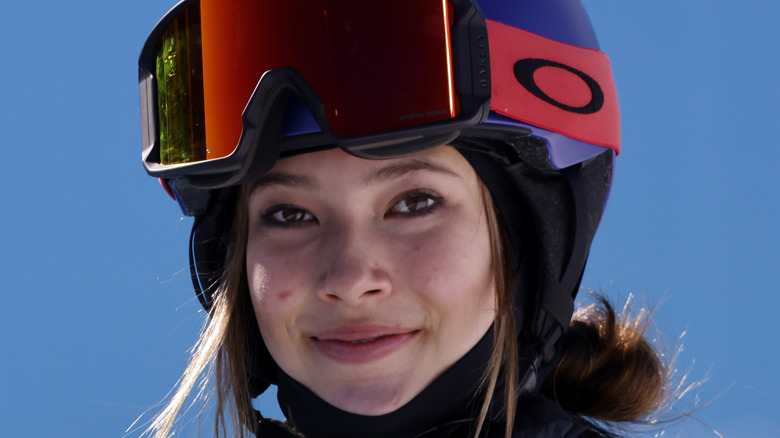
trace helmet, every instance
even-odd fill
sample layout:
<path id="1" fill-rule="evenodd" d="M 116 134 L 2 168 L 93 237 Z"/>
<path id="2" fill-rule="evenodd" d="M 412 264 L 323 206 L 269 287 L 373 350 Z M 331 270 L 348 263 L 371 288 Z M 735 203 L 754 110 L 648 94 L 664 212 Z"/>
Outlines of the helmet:
<path id="1" fill-rule="evenodd" d="M 315 60 L 323 48 L 301 49 L 301 38 L 284 28 L 291 42 L 287 52 L 304 53 L 298 58 L 247 70 L 247 77 L 234 79 L 252 85 L 236 98 L 242 119 L 215 123 L 201 104 L 182 111 L 182 101 L 230 99 L 225 70 L 208 73 L 217 56 L 237 55 L 207 48 L 228 43 L 207 41 L 207 18 L 221 17 L 215 0 L 185 0 L 171 10 L 150 35 L 139 59 L 145 167 L 180 204 L 185 214 L 195 217 L 190 242 L 190 263 L 194 288 L 204 308 L 209 309 L 226 253 L 226 231 L 230 226 L 236 185 L 266 173 L 279 157 L 336 146 L 360 157 L 373 158 L 400 156 L 445 143 L 456 147 L 471 163 L 492 194 L 509 238 L 515 272 L 524 279 L 515 285 L 516 315 L 526 347 L 522 353 L 530 364 L 518 390 L 531 392 L 556 357 L 558 341 L 568 326 L 591 243 L 602 214 L 610 187 L 613 157 L 620 151 L 619 112 L 609 61 L 601 51 L 581 0 L 453 0 L 441 17 L 449 25 L 452 58 L 441 62 L 449 67 L 449 91 L 460 99 L 447 110 L 402 111 L 391 125 L 382 125 L 390 117 L 384 113 L 360 124 L 367 132 L 348 131 L 361 114 L 359 102 L 353 117 L 329 110 L 337 99 L 340 74 L 331 78 L 328 86 L 317 83 L 322 64 Z M 399 39 L 404 51 L 372 46 L 396 63 L 407 56 L 437 63 L 434 56 L 440 49 L 409 51 L 407 37 L 383 28 L 380 41 Z M 210 159 L 219 140 L 190 133 L 192 127 L 219 130 L 224 123 L 242 135 L 222 141 L 234 149 Z M 366 79 L 369 92 L 393 91 L 378 98 L 389 102 L 407 89 L 386 84 L 394 78 Z M 359 14 L 354 8 L 376 9 L 382 18 L 393 15 L 377 2 L 346 2 L 328 14 Z M 266 20 L 269 27 L 284 14 L 277 2 L 267 1 L 264 14 L 244 11 L 243 15 Z M 423 3 L 442 8 L 440 1 L 409 0 L 400 14 L 405 18 L 420 16 Z M 165 159 L 167 143 L 186 144 L 185 158 Z M 253 376 L 255 395 L 263 391 L 270 380 L 260 372 Z M 349 61 L 337 48 L 328 53 L 330 66 Z M 193 152 L 199 144 L 204 151 L 199 158 L 188 158 Z M 384 70 L 396 67 L 371 57 Z M 180 87 L 200 80 L 202 89 Z M 292 7 L 297 21 L 303 13 L 301 7 Z M 405 31 L 422 27 L 404 21 Z M 184 131 L 187 126 L 186 138 L 171 139 Z M 208 24 L 213 41 L 216 25 Z M 165 77 L 180 78 L 179 82 L 167 82 Z M 202 79 L 196 67 L 202 62 Z M 425 84 L 440 82 L 436 76 Z M 425 74 L 414 68 L 414 76 Z M 336 32 L 327 28 L 330 39 Z M 364 81 L 363 75 L 350 80 Z"/>

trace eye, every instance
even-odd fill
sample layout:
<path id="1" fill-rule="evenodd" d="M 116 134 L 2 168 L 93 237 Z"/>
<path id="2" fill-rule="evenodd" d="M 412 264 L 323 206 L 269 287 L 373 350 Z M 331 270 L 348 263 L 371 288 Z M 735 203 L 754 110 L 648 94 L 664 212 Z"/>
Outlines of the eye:
<path id="1" fill-rule="evenodd" d="M 389 215 L 399 214 L 409 216 L 421 216 L 431 212 L 441 204 L 443 198 L 424 192 L 412 192 L 406 194 L 393 205 L 389 213 Z"/>
<path id="2" fill-rule="evenodd" d="M 317 221 L 313 214 L 304 209 L 291 205 L 280 205 L 269 208 L 261 217 L 262 219 L 267 225 L 273 226 L 286 227 L 292 227 L 301 226 L 307 223 L 316 223 Z"/>

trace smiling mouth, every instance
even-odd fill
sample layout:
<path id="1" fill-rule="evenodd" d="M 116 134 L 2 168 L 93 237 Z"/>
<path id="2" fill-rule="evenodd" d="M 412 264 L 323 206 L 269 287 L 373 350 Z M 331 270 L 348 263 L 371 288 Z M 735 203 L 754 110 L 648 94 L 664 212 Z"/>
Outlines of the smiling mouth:
<path id="1" fill-rule="evenodd" d="M 370 338 L 359 339 L 353 340 L 349 340 L 334 338 L 326 338 L 322 339 L 312 335 L 312 339 L 316 341 L 335 342 L 348 344 L 353 345 L 360 345 L 373 342 L 378 340 L 392 336 L 396 336 L 398 334 L 390 334 L 386 335 L 382 335 Z"/>
<path id="2" fill-rule="evenodd" d="M 350 344 L 354 345 L 358 345 L 372 342 L 380 339 L 386 337 L 384 336 L 380 336 L 374 338 L 357 340 L 353 341 L 348 341 Z"/>
<path id="3" fill-rule="evenodd" d="M 313 335 L 311 338 L 316 348 L 327 357 L 337 362 L 348 364 L 362 364 L 372 362 L 383 358 L 402 348 L 414 339 L 419 331 L 415 330 L 409 332 L 393 333 L 366 338 L 352 339 L 345 339 L 337 337 L 326 337 L 320 338 Z"/>

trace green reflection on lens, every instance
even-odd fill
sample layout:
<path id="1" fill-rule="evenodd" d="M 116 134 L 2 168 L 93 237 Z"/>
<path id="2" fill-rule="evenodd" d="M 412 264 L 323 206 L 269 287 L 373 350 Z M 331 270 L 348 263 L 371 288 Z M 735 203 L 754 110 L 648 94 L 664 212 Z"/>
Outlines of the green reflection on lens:
<path id="1" fill-rule="evenodd" d="M 159 124 L 160 164 L 186 163 L 206 159 L 204 108 L 203 97 L 202 64 L 200 18 L 199 2 L 196 2 L 171 22 L 164 32 L 161 44 L 157 51 L 156 64 L 157 99 Z"/>

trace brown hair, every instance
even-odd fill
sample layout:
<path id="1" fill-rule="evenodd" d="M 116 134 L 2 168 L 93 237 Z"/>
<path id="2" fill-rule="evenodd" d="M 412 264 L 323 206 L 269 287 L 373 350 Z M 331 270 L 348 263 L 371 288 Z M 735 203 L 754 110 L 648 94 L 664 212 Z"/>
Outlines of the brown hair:
<path id="1" fill-rule="evenodd" d="M 233 223 L 227 234 L 228 246 L 224 268 L 215 287 L 212 306 L 196 343 L 192 350 L 190 360 L 171 397 L 162 411 L 155 416 L 143 434 L 159 438 L 169 437 L 173 430 L 180 412 L 199 379 L 200 390 L 195 398 L 204 399 L 211 396 L 216 398 L 214 437 L 227 436 L 226 417 L 230 418 L 234 436 L 244 438 L 248 427 L 256 423 L 256 416 L 251 401 L 246 363 L 249 328 L 251 324 L 257 326 L 254 317 L 249 317 L 248 309 L 252 308 L 248 293 L 245 264 L 245 252 L 247 236 L 247 213 L 244 189 L 239 187 L 240 192 L 235 208 Z M 211 386 L 209 380 L 210 376 L 214 380 Z"/>
<path id="2" fill-rule="evenodd" d="M 604 297 L 596 297 L 596 303 L 578 309 L 562 341 L 562 354 L 554 369 L 544 383 L 542 392 L 569 413 L 607 424 L 639 421 L 658 409 L 664 401 L 664 390 L 668 376 L 665 365 L 654 348 L 644 337 L 650 323 L 648 311 L 642 311 L 632 316 L 628 306 L 621 316 Z"/>
<path id="3" fill-rule="evenodd" d="M 491 260 L 496 286 L 497 303 L 496 318 L 494 324 L 494 347 L 483 381 L 485 395 L 475 431 L 474 436 L 478 436 L 483 426 L 500 376 L 503 368 L 505 383 L 504 400 L 507 422 L 505 432 L 506 438 L 511 436 L 517 403 L 513 388 L 515 388 L 519 369 L 515 322 L 513 313 L 514 305 L 512 286 L 513 280 L 513 272 L 508 254 L 507 237 L 496 207 L 487 186 L 480 180 L 481 195 L 488 226 L 491 248 Z"/>
<path id="4" fill-rule="evenodd" d="M 541 389 L 542 394 L 556 402 L 564 410 L 595 429 L 608 435 L 609 426 L 621 423 L 640 422 L 662 406 L 666 399 L 664 392 L 670 376 L 667 364 L 660 359 L 661 355 L 645 337 L 650 322 L 650 312 L 643 309 L 633 315 L 628 302 L 622 315 L 618 314 L 604 296 L 596 296 L 596 303 L 577 309 L 559 347 L 562 354 Z M 474 437 L 479 436 L 501 371 L 503 370 L 505 382 L 504 405 L 506 409 L 506 438 L 511 437 L 517 404 L 515 389 L 519 372 L 518 351 L 513 310 L 515 306 L 513 294 L 513 268 L 508 246 L 508 238 L 496 206 L 486 185 L 481 184 L 483 198 L 492 246 L 492 261 L 497 287 L 497 315 L 494 327 L 495 333 L 494 350 L 485 377 L 485 397 Z"/>

